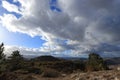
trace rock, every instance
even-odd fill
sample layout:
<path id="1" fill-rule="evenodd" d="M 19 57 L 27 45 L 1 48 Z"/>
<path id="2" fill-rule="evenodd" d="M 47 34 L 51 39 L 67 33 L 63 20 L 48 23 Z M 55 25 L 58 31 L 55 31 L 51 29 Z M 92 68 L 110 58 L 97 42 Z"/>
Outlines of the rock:
<path id="1" fill-rule="evenodd" d="M 117 70 L 120 71 L 120 67 L 118 67 Z"/>

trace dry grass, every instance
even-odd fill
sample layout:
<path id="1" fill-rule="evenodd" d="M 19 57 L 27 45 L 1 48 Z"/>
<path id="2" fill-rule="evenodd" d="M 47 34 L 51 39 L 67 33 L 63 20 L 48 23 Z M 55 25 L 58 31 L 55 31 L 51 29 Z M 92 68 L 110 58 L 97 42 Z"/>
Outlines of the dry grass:
<path id="1" fill-rule="evenodd" d="M 60 73 L 57 71 L 53 69 L 47 69 L 43 72 L 42 77 L 44 77 L 55 78 L 60 76 Z"/>

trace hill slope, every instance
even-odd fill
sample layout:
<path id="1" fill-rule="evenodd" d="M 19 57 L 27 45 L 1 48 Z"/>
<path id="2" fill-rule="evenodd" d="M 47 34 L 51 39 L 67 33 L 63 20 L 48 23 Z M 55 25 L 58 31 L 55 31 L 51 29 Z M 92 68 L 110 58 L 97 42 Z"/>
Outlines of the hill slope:
<path id="1" fill-rule="evenodd" d="M 32 60 L 45 62 L 50 61 L 60 61 L 60 59 L 49 55 L 44 55 L 46 56 L 40 56 L 32 59 Z"/>
<path id="2" fill-rule="evenodd" d="M 120 57 L 114 57 L 116 58 L 111 58 L 105 59 L 106 63 L 109 65 L 119 65 L 120 63 Z"/>

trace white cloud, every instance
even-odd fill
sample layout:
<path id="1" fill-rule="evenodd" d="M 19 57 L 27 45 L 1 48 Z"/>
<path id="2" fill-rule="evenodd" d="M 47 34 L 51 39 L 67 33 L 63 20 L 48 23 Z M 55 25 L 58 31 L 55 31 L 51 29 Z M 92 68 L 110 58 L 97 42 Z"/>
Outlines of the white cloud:
<path id="1" fill-rule="evenodd" d="M 7 56 L 10 56 L 12 54 L 12 52 L 17 50 L 20 51 L 20 54 L 23 55 L 24 57 L 31 58 L 33 57 L 41 56 L 41 55 L 52 55 L 57 57 L 73 56 L 73 54 L 70 55 L 70 54 L 68 55 L 67 53 L 66 55 L 64 54 L 64 52 L 61 51 L 64 51 L 64 50 L 62 50 L 58 45 L 57 47 L 52 49 L 50 47 L 47 46 L 41 47 L 41 48 L 26 48 L 26 47 L 21 47 L 21 46 L 7 46 L 7 45 L 5 46 L 5 50 L 4 52 Z M 62 52 L 62 53 L 61 52 Z M 64 55 L 65 55 L 65 56 Z"/>
<path id="2" fill-rule="evenodd" d="M 17 2 L 21 3 L 21 6 L 19 7 L 9 3 L 6 1 L 2 1 L 3 5 L 4 8 L 10 12 L 14 12 L 19 13 L 22 15 L 19 19 L 13 14 L 4 14 L 4 16 L 0 16 L 0 21 L 4 27 L 13 32 L 19 32 L 27 34 L 33 36 L 42 36 L 42 40 L 43 39 L 47 41 L 41 49 L 45 51 L 49 52 L 48 48 L 51 48 L 51 51 L 56 52 L 61 52 L 70 51 L 72 55 L 73 54 L 79 54 L 86 53 L 94 51 L 98 51 L 101 52 L 99 50 L 103 51 L 103 53 L 110 52 L 114 51 L 117 46 L 120 45 L 120 36 L 119 38 L 120 30 L 120 10 L 119 12 L 120 6 L 120 1 L 118 0 L 111 0 L 113 1 L 105 0 L 58 0 L 57 7 L 61 8 L 61 12 L 53 11 L 50 8 L 49 0 L 15 0 L 15 2 Z M 105 48 L 101 48 L 101 46 L 104 47 L 104 44 L 107 44 L 113 47 L 110 50 L 110 51 Z M 11 7 L 9 7 L 3 4 L 10 4 L 8 5 Z M 118 50 L 119 52 L 119 48 L 118 46 Z M 17 10 L 20 9 L 20 11 Z M 66 40 L 67 42 L 64 41 Z"/>
<path id="3" fill-rule="evenodd" d="M 17 46 L 5 46 L 5 53 L 8 57 L 9 56 L 11 55 L 13 51 L 17 50 L 21 52 L 19 53 L 24 56 L 28 56 L 28 58 L 30 54 L 31 56 L 29 57 L 34 56 L 32 57 L 43 55 L 48 55 L 50 54 L 46 51 L 47 52 L 44 51 L 40 48 L 28 48 Z"/>
<path id="4" fill-rule="evenodd" d="M 12 12 L 20 13 L 18 6 L 14 5 L 15 4 L 10 4 L 10 3 L 6 1 L 2 1 L 2 5 L 4 9 L 5 8 L 7 11 Z"/>

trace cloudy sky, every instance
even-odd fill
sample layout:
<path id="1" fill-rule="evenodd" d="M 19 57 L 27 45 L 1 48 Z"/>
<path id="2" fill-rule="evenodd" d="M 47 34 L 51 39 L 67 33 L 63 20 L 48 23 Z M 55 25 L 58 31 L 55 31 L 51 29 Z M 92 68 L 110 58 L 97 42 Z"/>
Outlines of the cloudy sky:
<path id="1" fill-rule="evenodd" d="M 120 0 L 0 0 L 0 42 L 4 42 L 5 46 L 5 53 L 9 55 L 14 50 L 20 50 L 21 54 L 24 55 L 30 55 L 34 56 L 45 55 L 50 55 L 62 57 L 87 57 L 89 53 L 94 52 L 98 53 L 99 54 L 104 57 L 120 57 Z"/>

